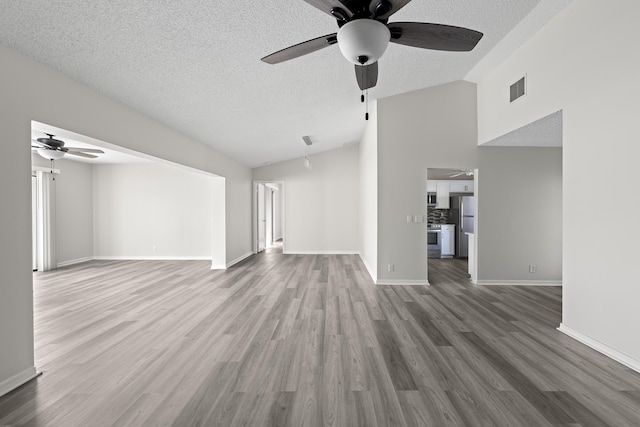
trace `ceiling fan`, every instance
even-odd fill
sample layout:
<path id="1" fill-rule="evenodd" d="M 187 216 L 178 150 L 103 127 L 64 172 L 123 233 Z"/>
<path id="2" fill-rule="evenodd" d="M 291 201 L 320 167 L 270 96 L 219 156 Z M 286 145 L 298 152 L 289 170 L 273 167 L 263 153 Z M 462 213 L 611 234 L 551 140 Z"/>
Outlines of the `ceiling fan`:
<path id="1" fill-rule="evenodd" d="M 97 156 L 89 153 L 102 154 L 105 152 L 98 149 L 71 147 L 65 147 L 65 142 L 59 139 L 55 139 L 53 134 L 44 133 L 48 136 L 46 137 L 37 138 L 37 140 L 32 139 L 32 143 L 38 144 L 31 147 L 35 148 L 38 154 L 44 158 L 50 160 L 59 160 L 67 154 L 89 158 L 97 158 Z"/>
<path id="2" fill-rule="evenodd" d="M 484 35 L 480 32 L 460 27 L 430 23 L 412 22 L 388 22 L 389 17 L 412 0 L 304 0 L 309 4 L 332 16 L 336 19 L 339 28 L 338 32 L 315 38 L 289 47 L 264 57 L 262 61 L 271 64 L 275 64 L 299 57 L 337 43 L 343 55 L 349 61 L 355 64 L 356 79 L 361 90 L 366 90 L 376 85 L 378 76 L 378 61 L 386 49 L 389 42 L 420 48 L 447 51 L 471 51 Z"/>
<path id="3" fill-rule="evenodd" d="M 452 177 L 457 177 L 463 175 L 470 177 L 474 175 L 474 171 L 470 169 L 466 169 L 464 170 L 460 170 L 448 176 Z"/>

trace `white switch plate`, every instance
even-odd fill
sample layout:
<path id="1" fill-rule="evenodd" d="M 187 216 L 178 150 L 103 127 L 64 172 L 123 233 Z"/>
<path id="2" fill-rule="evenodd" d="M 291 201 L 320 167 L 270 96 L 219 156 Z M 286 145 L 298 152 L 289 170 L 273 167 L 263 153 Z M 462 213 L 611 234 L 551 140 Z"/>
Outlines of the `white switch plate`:
<path id="1" fill-rule="evenodd" d="M 412 223 L 413 221 L 413 216 L 411 215 L 407 215 L 406 219 L 407 223 Z"/>
<path id="2" fill-rule="evenodd" d="M 421 215 L 415 215 L 414 218 L 414 222 L 419 223 L 425 222 L 424 221 L 423 216 Z"/>

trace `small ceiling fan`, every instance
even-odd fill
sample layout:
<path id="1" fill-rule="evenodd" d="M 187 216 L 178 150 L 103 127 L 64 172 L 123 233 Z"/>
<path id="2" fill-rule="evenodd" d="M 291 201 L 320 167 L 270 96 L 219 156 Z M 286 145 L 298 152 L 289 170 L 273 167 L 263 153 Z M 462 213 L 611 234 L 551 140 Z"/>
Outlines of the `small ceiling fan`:
<path id="1" fill-rule="evenodd" d="M 98 149 L 71 147 L 65 147 L 65 142 L 59 139 L 55 139 L 53 134 L 44 133 L 48 136 L 46 137 L 37 138 L 37 140 L 31 140 L 31 142 L 38 145 L 32 145 L 32 148 L 35 148 L 38 154 L 44 158 L 50 160 L 59 160 L 67 154 L 88 158 L 97 158 L 97 156 L 89 153 L 102 154 L 105 152 Z"/>
<path id="2" fill-rule="evenodd" d="M 460 27 L 430 23 L 412 22 L 388 22 L 389 17 L 408 4 L 411 0 L 303 0 L 311 5 L 335 18 L 339 28 L 338 32 L 315 38 L 289 47 L 262 58 L 265 63 L 275 64 L 299 57 L 337 43 L 343 55 L 349 61 L 355 64 L 356 79 L 361 90 L 366 90 L 376 85 L 378 76 L 378 61 L 386 49 L 389 42 L 425 49 L 448 51 L 471 51 L 484 35 L 480 32 Z"/>
<path id="3" fill-rule="evenodd" d="M 448 176 L 452 177 L 457 177 L 463 175 L 467 175 L 465 176 L 471 177 L 474 175 L 474 171 L 470 169 L 466 169 L 464 170 L 460 170 Z"/>

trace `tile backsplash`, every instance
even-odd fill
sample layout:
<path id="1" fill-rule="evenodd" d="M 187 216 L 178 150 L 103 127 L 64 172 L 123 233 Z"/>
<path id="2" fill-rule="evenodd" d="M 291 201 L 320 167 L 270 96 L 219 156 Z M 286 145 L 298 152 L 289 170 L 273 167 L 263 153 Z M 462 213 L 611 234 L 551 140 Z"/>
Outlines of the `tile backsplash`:
<path id="1" fill-rule="evenodd" d="M 448 219 L 449 209 L 435 209 L 429 208 L 427 212 L 427 222 L 435 224 L 448 224 Z"/>

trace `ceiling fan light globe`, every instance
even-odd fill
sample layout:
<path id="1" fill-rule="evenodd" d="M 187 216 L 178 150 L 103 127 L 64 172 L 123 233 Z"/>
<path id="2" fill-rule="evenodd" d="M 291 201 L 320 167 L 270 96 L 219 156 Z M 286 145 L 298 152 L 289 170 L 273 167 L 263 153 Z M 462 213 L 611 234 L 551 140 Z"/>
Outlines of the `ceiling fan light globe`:
<path id="1" fill-rule="evenodd" d="M 344 57 L 353 64 L 360 65 L 369 65 L 377 61 L 382 56 L 386 49 L 390 40 L 390 32 L 386 25 L 378 21 L 371 19 L 357 19 L 347 23 L 341 27 L 337 34 L 338 45 Z M 366 62 L 361 62 L 363 57 L 367 58 Z"/>
<path id="2" fill-rule="evenodd" d="M 37 153 L 42 157 L 48 160 L 58 160 L 65 156 L 65 152 L 63 151 L 55 150 L 44 148 L 37 148 Z"/>

